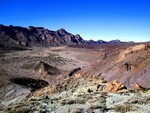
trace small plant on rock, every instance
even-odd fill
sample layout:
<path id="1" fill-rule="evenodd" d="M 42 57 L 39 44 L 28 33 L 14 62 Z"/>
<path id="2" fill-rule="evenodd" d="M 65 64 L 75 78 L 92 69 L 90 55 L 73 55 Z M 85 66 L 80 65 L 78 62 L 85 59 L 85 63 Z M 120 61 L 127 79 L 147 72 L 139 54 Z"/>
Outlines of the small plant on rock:
<path id="1" fill-rule="evenodd" d="M 116 105 L 113 109 L 114 111 L 124 113 L 128 112 L 133 111 L 133 106 L 129 105 L 122 104 L 120 105 Z"/>

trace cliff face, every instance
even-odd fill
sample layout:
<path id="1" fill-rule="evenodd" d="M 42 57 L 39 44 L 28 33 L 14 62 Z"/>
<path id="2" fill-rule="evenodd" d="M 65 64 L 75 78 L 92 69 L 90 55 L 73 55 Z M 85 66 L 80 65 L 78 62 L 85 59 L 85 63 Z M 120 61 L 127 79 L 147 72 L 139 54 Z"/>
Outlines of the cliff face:
<path id="1" fill-rule="evenodd" d="M 2 43 L 6 43 L 18 45 L 29 46 L 35 46 L 39 45 L 43 46 L 48 45 L 52 46 L 67 45 L 73 45 L 82 44 L 86 44 L 87 42 L 83 40 L 80 36 L 81 35 L 74 35 L 70 33 L 69 33 L 64 29 L 62 28 L 56 31 L 52 31 L 44 28 L 42 27 L 37 27 L 29 26 L 28 28 L 24 28 L 19 26 L 8 26 L 0 25 L 0 42 Z"/>

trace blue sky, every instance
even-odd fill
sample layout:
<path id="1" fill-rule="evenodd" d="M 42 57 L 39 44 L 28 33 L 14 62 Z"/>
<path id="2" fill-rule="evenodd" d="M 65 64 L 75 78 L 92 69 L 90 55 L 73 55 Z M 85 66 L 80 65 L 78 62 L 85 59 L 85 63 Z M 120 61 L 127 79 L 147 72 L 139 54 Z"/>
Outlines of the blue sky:
<path id="1" fill-rule="evenodd" d="M 0 24 L 9 25 L 13 25 L 26 27 L 31 26 L 39 26 L 47 28 L 51 30 L 56 30 L 61 28 L 65 28 L 69 32 L 73 34 L 80 34 L 83 38 L 87 40 L 91 39 L 96 40 L 102 39 L 107 41 L 115 39 L 119 39 L 123 41 L 134 41 L 139 42 L 150 41 L 150 0 L 0 0 Z"/>

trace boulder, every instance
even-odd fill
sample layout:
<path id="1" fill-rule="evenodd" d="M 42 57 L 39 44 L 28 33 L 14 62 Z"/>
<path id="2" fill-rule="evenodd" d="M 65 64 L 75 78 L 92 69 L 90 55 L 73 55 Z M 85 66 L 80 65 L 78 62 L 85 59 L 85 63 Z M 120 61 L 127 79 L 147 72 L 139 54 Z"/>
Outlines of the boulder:
<path id="1" fill-rule="evenodd" d="M 75 76 L 75 78 L 81 78 L 82 77 L 81 73 L 76 73 Z"/>
<path id="2" fill-rule="evenodd" d="M 141 91 L 146 89 L 144 88 L 137 83 L 134 84 L 134 89 L 137 91 Z"/>
<path id="3" fill-rule="evenodd" d="M 105 89 L 106 92 L 114 92 L 114 93 L 122 89 L 126 89 L 126 87 L 117 80 L 113 80 L 115 81 L 109 82 L 107 83 Z"/>

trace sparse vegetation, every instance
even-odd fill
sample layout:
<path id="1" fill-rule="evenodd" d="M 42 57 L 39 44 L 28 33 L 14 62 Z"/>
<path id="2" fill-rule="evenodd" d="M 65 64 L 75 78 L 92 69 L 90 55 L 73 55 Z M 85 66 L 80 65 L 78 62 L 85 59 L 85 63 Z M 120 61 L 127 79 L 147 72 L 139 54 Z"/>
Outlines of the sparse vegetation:
<path id="1" fill-rule="evenodd" d="M 29 113 L 30 109 L 29 111 L 29 108 L 23 107 L 19 107 L 21 108 L 14 109 L 10 112 L 13 113 Z"/>
<path id="2" fill-rule="evenodd" d="M 112 109 L 117 112 L 124 113 L 128 112 L 133 111 L 133 106 L 132 105 L 120 104 L 121 105 L 117 105 Z"/>
<path id="3" fill-rule="evenodd" d="M 73 100 L 63 100 L 61 101 L 61 105 L 65 105 L 78 104 L 85 104 L 85 100 L 83 99 L 77 98 L 79 99 Z"/>
<path id="4" fill-rule="evenodd" d="M 81 99 L 79 97 L 76 101 L 76 104 L 85 104 L 86 103 L 85 99 Z"/>
<path id="5" fill-rule="evenodd" d="M 30 112 L 30 108 L 25 106 L 17 106 L 13 107 L 11 107 L 5 108 L 3 111 L 2 109 L 2 113 L 29 113 Z"/>
<path id="6" fill-rule="evenodd" d="M 93 110 L 96 109 L 101 109 L 103 107 L 99 105 L 93 105 L 88 108 Z"/>
<path id="7" fill-rule="evenodd" d="M 84 110 L 80 108 L 75 108 L 77 109 L 71 109 L 70 108 L 69 113 L 83 113 Z"/>

